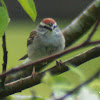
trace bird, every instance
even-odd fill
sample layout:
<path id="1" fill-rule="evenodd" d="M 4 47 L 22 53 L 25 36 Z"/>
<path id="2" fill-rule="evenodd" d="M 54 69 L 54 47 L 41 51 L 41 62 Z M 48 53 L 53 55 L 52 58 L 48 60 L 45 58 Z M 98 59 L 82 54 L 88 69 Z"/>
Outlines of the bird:
<path id="1" fill-rule="evenodd" d="M 41 59 L 45 57 L 47 57 L 56 53 L 62 52 L 64 50 L 65 46 L 65 39 L 55 20 L 52 18 L 44 18 L 35 29 L 31 32 L 29 37 L 27 41 L 27 54 L 25 55 L 21 58 L 18 60 L 23 60 L 27 58 L 31 60 L 32 61 L 36 61 Z"/>

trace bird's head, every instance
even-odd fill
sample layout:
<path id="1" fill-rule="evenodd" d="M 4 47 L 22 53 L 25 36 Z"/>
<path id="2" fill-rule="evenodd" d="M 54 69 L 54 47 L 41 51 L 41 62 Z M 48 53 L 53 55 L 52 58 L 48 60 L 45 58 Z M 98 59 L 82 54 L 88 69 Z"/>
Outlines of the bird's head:
<path id="1" fill-rule="evenodd" d="M 50 18 L 45 18 L 40 22 L 40 25 L 38 26 L 51 31 L 57 27 L 57 25 L 54 19 Z"/>

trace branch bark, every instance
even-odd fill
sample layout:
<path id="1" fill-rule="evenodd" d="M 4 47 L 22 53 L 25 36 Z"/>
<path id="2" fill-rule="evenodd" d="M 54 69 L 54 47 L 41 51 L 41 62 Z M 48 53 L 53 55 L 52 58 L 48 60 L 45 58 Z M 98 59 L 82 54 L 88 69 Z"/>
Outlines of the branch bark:
<path id="1" fill-rule="evenodd" d="M 6 48 L 6 37 L 4 32 L 4 35 L 2 37 L 3 44 L 2 45 L 3 49 L 3 53 L 4 57 L 3 55 L 3 61 L 4 61 L 2 65 L 3 67 L 2 73 L 4 73 L 6 71 L 7 63 L 7 54 L 8 52 Z M 1 86 L 4 86 L 4 84 L 6 76 L 2 78 Z"/>
<path id="2" fill-rule="evenodd" d="M 86 9 L 75 19 L 73 19 L 75 20 L 71 22 L 73 23 L 71 23 L 64 29 L 62 30 L 64 31 L 62 31 L 65 37 L 66 41 L 66 47 L 67 47 L 74 43 L 85 34 L 86 34 L 86 33 L 91 27 L 100 15 L 100 1 L 98 1 L 98 6 L 96 6 L 97 4 L 97 0 L 96 0 Z"/>
<path id="3" fill-rule="evenodd" d="M 6 84 L 5 83 L 5 88 L 1 88 L 0 91 L 0 98 L 2 98 L 9 95 L 19 92 L 21 92 L 23 90 L 38 84 L 40 83 L 42 78 L 48 70 L 49 71 L 50 71 L 52 75 L 55 75 L 60 74 L 64 72 L 69 70 L 67 66 L 63 65 L 66 64 L 68 64 L 68 62 L 73 64 L 77 66 L 76 67 L 81 64 L 85 63 L 87 61 L 97 57 L 100 56 L 100 46 L 98 46 L 96 47 L 91 49 L 73 58 L 69 60 L 64 62 L 64 63 L 59 66 L 55 66 L 43 72 L 38 74 L 33 77 L 34 76 L 25 77 L 27 78 L 22 78 L 14 82 L 13 82 Z"/>

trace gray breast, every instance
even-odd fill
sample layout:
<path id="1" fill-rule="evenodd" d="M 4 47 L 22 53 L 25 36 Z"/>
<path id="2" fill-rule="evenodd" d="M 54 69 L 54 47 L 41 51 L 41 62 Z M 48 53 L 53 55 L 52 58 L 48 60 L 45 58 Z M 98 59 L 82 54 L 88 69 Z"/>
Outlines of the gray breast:
<path id="1" fill-rule="evenodd" d="M 54 35 L 55 36 L 51 35 L 51 37 L 49 36 L 50 37 L 43 36 L 43 34 L 40 36 L 41 35 L 37 36 L 34 40 L 34 44 L 33 42 L 34 45 L 28 47 L 28 51 L 32 51 L 28 53 L 29 57 L 30 58 L 34 60 L 34 59 L 37 60 L 35 59 L 40 59 L 44 57 L 46 57 L 53 54 L 60 52 L 64 50 L 64 45 L 65 45 L 64 41 L 65 43 L 64 38 L 61 34 L 57 34 L 56 36 Z"/>

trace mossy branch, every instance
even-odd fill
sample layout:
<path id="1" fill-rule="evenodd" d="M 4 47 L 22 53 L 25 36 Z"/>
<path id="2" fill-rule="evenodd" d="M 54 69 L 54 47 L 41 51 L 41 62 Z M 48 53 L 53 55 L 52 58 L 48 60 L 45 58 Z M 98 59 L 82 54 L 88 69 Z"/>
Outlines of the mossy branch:
<path id="1" fill-rule="evenodd" d="M 91 5 L 86 8 L 88 9 L 86 9 L 75 19 L 64 29 L 62 30 L 64 31 L 62 31 L 65 37 L 66 41 L 66 47 L 67 47 L 74 43 L 85 34 L 86 34 L 86 33 L 92 26 L 96 21 L 100 15 L 100 1 L 96 2 L 98 1 L 96 0 L 91 4 L 89 4 Z M 98 2 L 98 7 L 97 5 Z"/>

